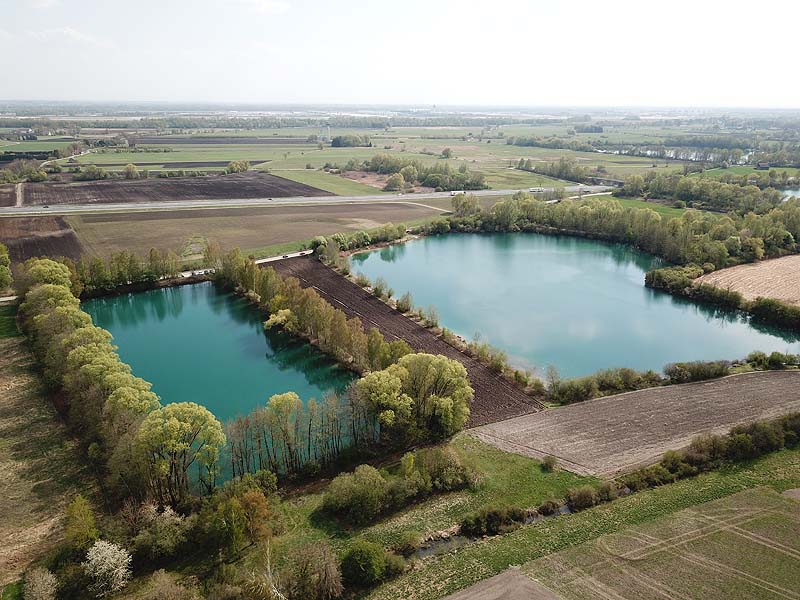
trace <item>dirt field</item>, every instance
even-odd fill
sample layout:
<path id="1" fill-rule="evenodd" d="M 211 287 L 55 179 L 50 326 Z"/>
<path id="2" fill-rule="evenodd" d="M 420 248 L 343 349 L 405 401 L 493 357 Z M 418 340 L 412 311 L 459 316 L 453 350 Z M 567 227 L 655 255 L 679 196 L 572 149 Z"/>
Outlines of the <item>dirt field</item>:
<path id="1" fill-rule="evenodd" d="M 0 418 L 0 558 L 0 586 L 16 580 L 31 560 L 42 555 L 60 536 L 62 515 L 65 506 L 75 494 L 82 492 L 88 477 L 79 467 L 80 462 L 76 446 L 66 435 L 48 399 L 44 396 L 38 380 L 32 369 L 32 358 L 21 337 L 0 339 Z"/>
<path id="2" fill-rule="evenodd" d="M 416 351 L 443 355 L 462 362 L 467 369 L 470 381 L 475 391 L 475 396 L 471 408 L 470 426 L 476 426 L 532 412 L 541 408 L 540 404 L 478 362 L 443 341 L 424 328 L 404 316 L 358 286 L 321 264 L 318 260 L 310 258 L 298 258 L 277 262 L 274 266 L 281 275 L 297 277 L 303 286 L 312 286 L 335 307 L 344 311 L 349 317 L 358 316 L 367 328 L 377 327 L 387 339 L 403 339 Z"/>
<path id="3" fill-rule="evenodd" d="M 773 298 L 792 304 L 800 306 L 800 255 L 793 255 L 785 257 L 731 267 L 703 275 L 697 281 L 701 283 L 706 283 L 725 289 L 729 288 L 742 294 L 746 299 L 751 300 L 759 296 Z"/>
<path id="4" fill-rule="evenodd" d="M 84 250 L 76 234 L 63 217 L 17 217 L 15 218 L 0 218 L 0 242 L 4 243 L 9 249 L 10 256 L 13 263 L 18 263 L 36 256 L 61 256 L 76 259 L 80 257 Z"/>
<path id="5" fill-rule="evenodd" d="M 24 188 L 24 205 L 59 204 L 124 203 L 130 202 L 183 200 L 192 199 L 237 199 L 302 196 L 326 196 L 330 193 L 299 183 L 264 173 L 252 172 L 238 175 L 176 178 L 152 178 L 137 181 L 113 180 L 67 183 L 25 183 Z"/>
<path id="6" fill-rule="evenodd" d="M 537 560 L 524 566 L 523 571 L 566 600 L 581 600 L 593 598 L 651 600 L 667 598 L 681 600 L 700 598 L 708 600 L 800 599 L 800 503 L 768 488 L 755 488 L 688 509 L 620 533 L 601 537 L 593 541 Z"/>
<path id="7" fill-rule="evenodd" d="M 309 239 L 316 235 L 330 235 L 337 232 L 377 227 L 388 222 L 396 223 L 432 217 L 440 213 L 436 210 L 413 204 L 377 202 L 373 204 L 349 204 L 318 206 L 280 206 L 260 208 L 242 208 L 144 212 L 125 214 L 104 214 L 67 217 L 87 252 L 101 256 L 108 256 L 111 252 L 126 249 L 142 254 L 155 247 L 192 252 L 187 246 L 202 238 L 216 240 L 225 248 L 239 247 L 248 250 Z"/>
<path id="8" fill-rule="evenodd" d="M 512 568 L 507 571 L 484 581 L 458 593 L 448 596 L 442 600 L 559 600 L 558 596 L 520 572 L 519 568 Z"/>
<path id="9" fill-rule="evenodd" d="M 14 206 L 16 201 L 16 193 L 14 184 L 4 184 L 0 186 L 0 207 Z"/>
<path id="10" fill-rule="evenodd" d="M 743 374 L 700 383 L 668 386 L 611 396 L 525 416 L 475 429 L 472 433 L 482 440 L 504 450 L 538 458 L 549 454 L 557 457 L 564 468 L 578 473 L 611 476 L 657 461 L 666 450 L 684 448 L 696 435 L 709 432 L 722 434 L 738 423 L 774 417 L 793 411 L 800 411 L 800 371 L 774 371 Z"/>

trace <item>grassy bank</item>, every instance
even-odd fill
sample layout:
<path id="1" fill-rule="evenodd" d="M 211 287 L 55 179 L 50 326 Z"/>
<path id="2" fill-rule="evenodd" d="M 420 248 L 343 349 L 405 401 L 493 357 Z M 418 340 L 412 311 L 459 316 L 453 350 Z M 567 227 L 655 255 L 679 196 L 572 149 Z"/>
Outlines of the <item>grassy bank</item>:
<path id="1" fill-rule="evenodd" d="M 618 531 L 629 526 L 647 522 L 666 515 L 747 489 L 759 486 L 767 486 L 779 491 L 800 486 L 800 449 L 783 451 L 747 464 L 728 468 L 637 494 L 576 514 L 525 527 L 509 534 L 479 542 L 454 553 L 426 560 L 417 568 L 365 595 L 372 600 L 403 598 L 410 600 L 433 600 L 499 573 L 512 565 L 519 565 Z"/>

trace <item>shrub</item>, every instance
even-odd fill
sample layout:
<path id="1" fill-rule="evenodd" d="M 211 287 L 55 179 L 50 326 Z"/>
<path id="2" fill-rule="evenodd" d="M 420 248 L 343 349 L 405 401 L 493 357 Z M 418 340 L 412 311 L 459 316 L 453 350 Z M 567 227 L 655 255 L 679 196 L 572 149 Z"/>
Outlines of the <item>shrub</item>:
<path id="1" fill-rule="evenodd" d="M 558 500 L 553 499 L 549 499 L 542 502 L 537 509 L 538 513 L 544 516 L 548 516 L 554 514 L 560 510 L 561 504 Z"/>
<path id="2" fill-rule="evenodd" d="M 131 556 L 126 550 L 115 544 L 98 539 L 87 552 L 87 558 L 83 565 L 85 573 L 92 581 L 90 588 L 99 596 L 104 596 L 119 591 L 126 586 L 131 577 Z"/>
<path id="3" fill-rule="evenodd" d="M 402 556 L 410 556 L 419 550 L 422 542 L 422 536 L 417 532 L 406 532 L 401 535 L 399 541 L 393 546 L 393 550 Z"/>
<path id="4" fill-rule="evenodd" d="M 608 502 L 616 499 L 618 495 L 618 491 L 616 486 L 614 483 L 607 481 L 602 481 L 597 490 L 599 502 Z"/>
<path id="5" fill-rule="evenodd" d="M 148 504 L 143 507 L 141 520 L 143 527 L 133 540 L 135 552 L 153 560 L 172 557 L 187 538 L 187 524 L 185 518 L 167 506 L 161 513 L 154 504 Z"/>
<path id="6" fill-rule="evenodd" d="M 387 553 L 380 545 L 364 540 L 357 540 L 347 550 L 342 560 L 341 568 L 344 579 L 348 584 L 356 586 L 369 586 L 377 584 L 385 577 L 387 566 Z"/>
<path id="7" fill-rule="evenodd" d="M 358 273 L 357 275 L 356 273 L 356 284 L 363 288 L 370 286 L 370 281 L 368 277 L 362 273 Z"/>
<path id="8" fill-rule="evenodd" d="M 525 511 L 519 508 L 513 507 L 497 507 L 495 508 L 484 508 L 464 518 L 460 525 L 460 532 L 464 535 L 475 537 L 486 535 L 495 535 L 513 530 L 523 524 L 526 516 Z"/>
<path id="9" fill-rule="evenodd" d="M 388 484 L 378 470 L 368 465 L 361 465 L 352 473 L 346 473 L 338 476 L 331 482 L 326 491 L 323 500 L 323 508 L 330 512 L 336 513 L 354 523 L 364 523 L 372 520 L 383 511 L 387 504 L 388 492 Z"/>
<path id="10" fill-rule="evenodd" d="M 393 553 L 386 553 L 386 568 L 384 577 L 388 579 L 396 577 L 403 573 L 407 567 L 407 563 L 404 557 Z"/>
<path id="11" fill-rule="evenodd" d="M 592 485 L 584 485 L 570 490 L 568 491 L 568 501 L 572 509 L 578 511 L 590 508 L 598 503 L 599 497 L 597 490 Z"/>
<path id="12" fill-rule="evenodd" d="M 542 462 L 542 469 L 547 472 L 552 472 L 556 470 L 557 466 L 557 460 L 555 456 L 549 455 L 544 458 Z"/>
<path id="13" fill-rule="evenodd" d="M 145 600 L 199 600 L 200 597 L 196 590 L 185 587 L 176 582 L 174 577 L 163 570 L 159 570 L 154 573 L 150 579 L 150 587 L 144 597 Z"/>
<path id="14" fill-rule="evenodd" d="M 55 600 L 58 586 L 58 582 L 56 578 L 49 570 L 39 567 L 34 567 L 26 573 L 24 578 L 23 595 L 24 600 Z"/>
<path id="15" fill-rule="evenodd" d="M 397 310 L 403 313 L 406 313 L 410 311 L 413 305 L 412 297 L 410 293 L 406 292 L 401 296 L 397 299 L 396 306 Z"/>
<path id="16" fill-rule="evenodd" d="M 671 383 L 675 384 L 693 382 L 722 377 L 729 373 L 730 365 L 730 361 L 691 361 L 693 362 L 672 363 L 667 365 L 664 370 Z"/>
<path id="17" fill-rule="evenodd" d="M 329 600 L 340 597 L 343 591 L 342 578 L 338 560 L 330 545 L 325 542 L 313 542 L 295 549 L 287 556 L 286 565 L 281 572 L 282 587 L 286 590 L 289 600 Z"/>

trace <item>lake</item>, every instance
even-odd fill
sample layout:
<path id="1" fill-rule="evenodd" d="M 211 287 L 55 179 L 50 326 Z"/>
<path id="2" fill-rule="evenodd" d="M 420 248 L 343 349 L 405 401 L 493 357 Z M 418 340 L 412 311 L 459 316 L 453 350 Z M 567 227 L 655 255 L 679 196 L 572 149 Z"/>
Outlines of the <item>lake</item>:
<path id="1" fill-rule="evenodd" d="M 92 316 L 95 324 L 112 332 L 121 359 L 132 367 L 134 374 L 149 381 L 164 403 L 191 401 L 206 406 L 221 422 L 251 412 L 255 407 L 265 405 L 271 395 L 294 390 L 304 401 L 321 398 L 327 393 L 343 390 L 355 376 L 310 344 L 279 331 L 264 331 L 262 324 L 264 317 L 256 308 L 237 296 L 219 291 L 211 282 L 90 300 L 81 307 Z"/>
<path id="2" fill-rule="evenodd" d="M 417 307 L 436 306 L 441 324 L 470 341 L 476 337 L 506 351 L 512 363 L 542 375 L 549 364 L 555 366 L 563 376 L 580 376 L 611 366 L 661 370 L 666 363 L 687 360 L 737 359 L 754 350 L 800 352 L 798 336 L 782 330 L 751 324 L 747 315 L 702 306 L 643 286 L 645 271 L 664 265 L 660 259 L 623 245 L 569 237 L 520 233 L 516 234 L 453 234 L 427 237 L 352 256 L 352 268 L 374 280 L 382 276 L 398 296 L 409 290 Z"/>

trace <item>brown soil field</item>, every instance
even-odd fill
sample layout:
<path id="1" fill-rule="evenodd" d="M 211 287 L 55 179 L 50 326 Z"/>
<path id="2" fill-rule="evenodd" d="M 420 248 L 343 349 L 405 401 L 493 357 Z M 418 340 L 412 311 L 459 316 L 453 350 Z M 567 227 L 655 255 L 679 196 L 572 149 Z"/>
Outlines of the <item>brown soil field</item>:
<path id="1" fill-rule="evenodd" d="M 475 395 L 472 405 L 469 426 L 473 427 L 540 410 L 541 404 L 476 360 L 463 353 L 352 282 L 322 264 L 314 258 L 301 257 L 277 262 L 272 265 L 281 275 L 297 277 L 304 287 L 313 286 L 318 293 L 335 307 L 341 309 L 350 317 L 360 317 L 366 329 L 375 327 L 388 339 L 404 339 L 415 351 L 443 355 L 459 361 L 466 367 Z"/>
<path id="2" fill-rule="evenodd" d="M 304 144 L 311 145 L 306 138 L 296 137 L 267 137 L 233 136 L 226 137 L 220 136 L 190 136 L 178 137 L 156 136 L 135 136 L 131 140 L 134 144 L 143 145 L 184 145 L 189 144 L 193 145 L 206 144 L 245 144 L 249 145 L 260 144 L 290 145 L 299 144 Z"/>
<path id="3" fill-rule="evenodd" d="M 4 184 L 0 186 L 0 207 L 14 206 L 16 201 L 16 193 L 14 184 Z"/>
<path id="4" fill-rule="evenodd" d="M 82 255 L 84 250 L 75 232 L 63 217 L 48 217 L 26 217 L 0 218 L 0 241 L 8 247 L 12 263 L 19 263 L 32 257 L 45 256 L 55 257 L 60 256 L 76 259 Z"/>
<path id="5" fill-rule="evenodd" d="M 252 172 L 238 175 L 174 178 L 152 178 L 137 181 L 109 180 L 86 182 L 56 183 L 27 183 L 24 187 L 24 205 L 148 202 L 197 199 L 238 199 L 305 196 L 328 196 L 332 194 L 310 186 L 265 173 Z"/>
<path id="6" fill-rule="evenodd" d="M 800 305 L 800 255 L 793 255 L 785 257 L 732 267 L 709 273 L 700 277 L 697 282 L 713 285 L 720 288 L 733 290 L 739 292 L 745 299 L 752 300 L 758 297 L 773 298 L 795 305 Z"/>
<path id="7" fill-rule="evenodd" d="M 78 493 L 85 493 L 90 477 L 80 468 L 80 456 L 76 443 L 69 439 L 38 379 L 33 368 L 33 359 L 22 337 L 0 339 L 0 415 L 0 557 L 0 587 L 17 579 L 29 564 L 48 550 L 61 537 L 62 515 L 67 503 Z"/>
<path id="8" fill-rule="evenodd" d="M 160 162 L 156 161 L 145 162 L 137 161 L 132 162 L 139 167 L 165 166 L 170 169 L 190 169 L 208 167 L 227 167 L 231 161 L 227 160 L 205 161 L 173 161 L 165 160 Z M 95 164 L 101 167 L 123 167 L 130 163 L 124 162 L 100 162 Z M 272 161 L 271 159 L 265 159 L 261 160 L 249 160 L 251 165 L 257 165 Z"/>
<path id="9" fill-rule="evenodd" d="M 349 204 L 306 206 L 286 206 L 143 212 L 124 214 L 110 213 L 91 215 L 71 216 L 67 218 L 87 252 L 100 256 L 107 256 L 116 251 L 127 249 L 143 255 L 152 247 L 184 251 L 187 245 L 203 238 L 219 242 L 223 248 L 239 247 L 248 250 L 309 239 L 315 236 L 376 227 L 388 222 L 396 223 L 434 217 L 440 212 L 414 204 L 377 202 L 368 204 Z"/>
<path id="10" fill-rule="evenodd" d="M 552 409 L 475 429 L 472 433 L 483 441 L 504 450 L 541 459 L 547 455 L 556 456 L 564 468 L 578 473 L 605 476 L 614 476 L 657 461 L 665 451 L 686 447 L 695 436 L 705 433 L 724 433 L 736 424 L 775 417 L 794 411 L 800 411 L 800 371 L 774 371 L 742 374 L 705 382 L 660 387 L 596 399 L 560 408 Z"/>

